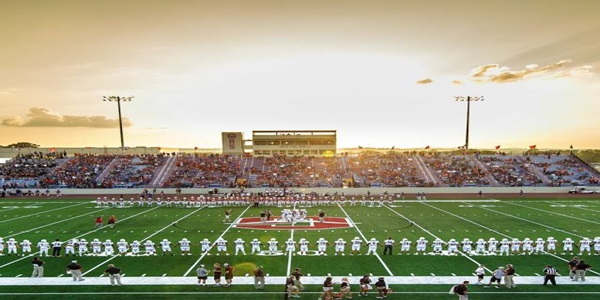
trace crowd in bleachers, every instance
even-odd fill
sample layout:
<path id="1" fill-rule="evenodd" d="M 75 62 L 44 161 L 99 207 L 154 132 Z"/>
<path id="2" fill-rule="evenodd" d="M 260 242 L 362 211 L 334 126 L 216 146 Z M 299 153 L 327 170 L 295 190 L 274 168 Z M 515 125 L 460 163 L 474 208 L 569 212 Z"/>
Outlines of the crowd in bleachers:
<path id="1" fill-rule="evenodd" d="M 486 178 L 487 172 L 472 162 L 468 160 L 468 156 L 443 154 L 436 153 L 436 154 L 423 157 L 423 159 L 427 165 L 429 167 L 435 171 L 443 183 L 451 187 L 474 186 L 489 186 L 491 182 Z"/>
<path id="2" fill-rule="evenodd" d="M 150 183 L 157 169 L 163 165 L 168 158 L 163 154 L 155 155 L 148 154 L 146 155 L 123 155 L 115 158 L 114 166 L 102 179 L 99 187 L 106 188 L 110 188 L 121 187 L 119 188 L 130 187 L 145 186 Z"/>
<path id="3" fill-rule="evenodd" d="M 80 154 L 68 157 L 63 153 L 37 154 L 16 157 L 0 167 L 0 185 L 9 188 L 110 188 L 121 187 L 230 188 L 236 187 L 251 188 L 328 187 L 334 188 L 349 187 L 421 187 L 442 186 L 453 187 L 476 186 L 553 186 L 600 185 L 600 174 L 574 156 L 553 154 L 533 155 L 508 155 L 500 153 L 493 155 L 462 155 L 435 152 L 427 153 L 390 152 L 383 154 L 368 153 L 330 157 L 293 157 L 285 156 L 261 157 L 208 154 L 183 155 L 179 154 L 151 155 L 100 155 Z"/>
<path id="4" fill-rule="evenodd" d="M 196 188 L 219 187 L 223 187 L 230 188 L 235 186 L 235 180 L 236 176 L 241 175 L 242 165 L 242 158 L 236 156 L 211 154 L 209 155 L 181 155 L 176 157 L 175 168 L 163 184 L 160 185 L 163 187 L 192 187 Z"/>

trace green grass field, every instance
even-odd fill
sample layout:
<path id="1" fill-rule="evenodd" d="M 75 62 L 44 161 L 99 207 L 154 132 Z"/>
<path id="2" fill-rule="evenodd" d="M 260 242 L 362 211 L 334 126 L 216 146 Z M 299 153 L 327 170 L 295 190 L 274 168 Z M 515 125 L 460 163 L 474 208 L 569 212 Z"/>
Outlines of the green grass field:
<path id="1" fill-rule="evenodd" d="M 278 279 L 261 291 L 256 291 L 246 277 L 258 265 L 262 265 L 271 278 L 284 276 L 299 266 L 305 275 L 304 281 L 310 283 L 312 278 L 330 275 L 337 279 L 368 274 L 386 277 L 394 291 L 387 299 L 454 299 L 447 292 L 451 285 L 466 280 L 477 281 L 473 273 L 479 263 L 491 269 L 511 263 L 515 265 L 517 289 L 485 289 L 481 286 L 471 285 L 470 299 L 597 299 L 600 295 L 598 271 L 590 270 L 586 284 L 573 284 L 566 278 L 556 287 L 542 286 L 542 268 L 550 263 L 566 276 L 566 261 L 573 256 L 569 254 L 549 254 L 517 256 L 468 255 L 398 255 L 399 246 L 394 246 L 394 255 L 381 256 L 383 248 L 379 247 L 377 256 L 350 256 L 350 245 L 346 246 L 346 256 L 334 256 L 334 246 L 328 247 L 327 256 L 309 256 L 291 255 L 283 250 L 283 242 L 292 237 L 295 241 L 305 238 L 312 243 L 322 237 L 331 243 L 339 238 L 349 241 L 355 237 L 383 240 L 390 236 L 398 242 L 404 237 L 413 241 L 422 236 L 431 242 L 436 236 L 444 240 L 469 238 L 473 240 L 495 238 L 545 238 L 552 236 L 561 242 L 567 236 L 578 242 L 584 236 L 592 239 L 600 234 L 600 199 L 506 199 L 495 201 L 466 200 L 462 201 L 398 201 L 387 207 L 338 206 L 307 207 L 308 216 L 316 216 L 320 208 L 330 217 L 344 217 L 353 227 L 313 230 L 301 228 L 291 230 L 275 226 L 265 229 L 243 229 L 223 221 L 224 207 L 169 208 L 165 207 L 98 208 L 90 199 L 12 199 L 0 200 L 0 236 L 6 241 L 10 238 L 30 240 L 35 245 L 41 239 L 65 241 L 74 238 L 95 239 L 117 241 L 122 238 L 128 241 L 150 239 L 156 243 L 159 256 L 85 256 L 76 258 L 84 267 L 86 285 L 77 285 L 65 273 L 65 267 L 74 257 L 45 257 L 45 279 L 31 279 L 31 257 L 6 256 L 7 248 L 0 258 L 0 295 L 5 299 L 21 297 L 53 299 L 60 295 L 69 295 L 69 299 L 82 298 L 107 299 L 139 297 L 146 299 L 196 298 L 215 299 L 250 299 L 283 299 L 284 279 Z M 216 262 L 233 264 L 236 269 L 233 287 L 196 286 L 195 270 L 200 263 L 211 267 Z M 281 253 L 277 255 L 234 255 L 233 241 L 241 237 L 248 243 L 255 237 L 264 243 L 273 237 L 279 241 Z M 173 247 L 174 256 L 162 256 L 158 242 L 166 238 L 174 244 L 185 237 L 193 243 L 191 256 L 181 256 L 178 247 Z M 228 255 L 218 255 L 214 247 L 209 255 L 202 255 L 198 242 L 205 238 L 215 241 L 219 236 L 229 241 Z M 109 262 L 121 268 L 125 276 L 121 287 L 108 287 L 108 278 L 101 277 Z M 263 208 L 233 207 L 232 219 L 257 217 Z M 99 215 L 118 217 L 116 228 L 94 228 L 94 218 Z M 318 298 L 320 286 L 309 284 L 302 298 Z M 585 261 L 593 266 L 600 266 L 600 256 L 584 255 Z M 165 281 L 158 284 L 136 284 L 145 278 Z M 58 280 L 65 284 L 45 284 L 43 280 Z M 277 218 L 282 207 L 270 207 Z M 28 285 L 10 284 L 16 280 Z M 354 291 L 358 290 L 356 282 L 352 282 Z"/>

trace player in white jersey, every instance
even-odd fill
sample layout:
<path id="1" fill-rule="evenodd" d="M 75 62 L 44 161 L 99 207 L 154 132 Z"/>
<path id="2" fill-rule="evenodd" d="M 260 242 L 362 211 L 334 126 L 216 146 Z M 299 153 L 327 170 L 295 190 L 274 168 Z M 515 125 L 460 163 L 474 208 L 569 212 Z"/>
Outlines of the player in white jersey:
<path id="1" fill-rule="evenodd" d="M 131 255 L 138 255 L 140 251 L 140 246 L 141 246 L 139 241 L 135 240 L 130 244 L 131 251 Z"/>
<path id="2" fill-rule="evenodd" d="M 15 254 L 17 257 L 18 255 L 18 251 L 17 253 L 18 246 L 18 242 L 13 238 L 9 238 L 9 239 L 6 243 L 8 251 L 7 252 L 8 255 Z"/>
<path id="3" fill-rule="evenodd" d="M 278 242 L 275 238 L 271 238 L 267 243 L 268 244 L 269 252 L 272 253 L 277 253 L 278 249 Z"/>
<path id="4" fill-rule="evenodd" d="M 360 249 L 363 244 L 362 240 L 358 237 L 356 237 L 350 241 L 351 245 L 351 254 L 349 255 L 361 255 L 360 250 Z"/>
<path id="5" fill-rule="evenodd" d="M 260 253 L 261 251 L 262 242 L 256 238 L 255 238 L 250 242 L 251 246 L 251 255 L 253 255 L 256 253 Z"/>
<path id="6" fill-rule="evenodd" d="M 521 243 L 518 238 L 513 238 L 511 242 L 511 253 L 514 255 L 520 254 L 520 251 Z"/>
<path id="7" fill-rule="evenodd" d="M 207 255 L 211 255 L 211 254 L 207 252 L 210 250 L 212 243 L 206 238 L 204 238 L 201 242 L 200 240 L 201 251 L 202 253 L 206 253 Z"/>
<path id="8" fill-rule="evenodd" d="M 88 251 L 88 242 L 85 240 L 87 239 L 81 238 L 77 243 L 78 252 L 79 256 L 84 256 Z"/>
<path id="9" fill-rule="evenodd" d="M 573 254 L 573 247 L 574 241 L 570 238 L 566 238 L 566 239 L 562 241 L 563 249 L 563 255 L 569 253 L 569 254 Z"/>
<path id="10" fill-rule="evenodd" d="M 476 248 L 476 250 L 475 250 L 477 254 L 484 254 L 486 251 L 485 247 L 487 243 L 484 239 L 480 238 L 475 242 Z"/>
<path id="11" fill-rule="evenodd" d="M 462 251 L 467 254 L 471 254 L 472 248 L 472 246 L 473 242 L 469 240 L 471 239 L 466 238 L 465 237 L 461 243 L 462 247 Z"/>
<path id="12" fill-rule="evenodd" d="M 295 253 L 296 249 L 296 243 L 293 239 L 289 238 L 285 243 L 286 247 L 286 252 L 290 252 Z"/>
<path id="13" fill-rule="evenodd" d="M 246 243 L 241 238 L 237 238 L 234 242 L 235 248 L 235 255 L 238 255 L 239 251 L 240 252 L 244 255 L 246 255 L 245 248 Z"/>
<path id="14" fill-rule="evenodd" d="M 159 244 L 161 245 L 162 253 L 163 256 L 167 255 L 165 254 L 170 254 L 172 257 L 173 253 L 171 247 L 172 243 L 167 239 L 163 239 Z"/>
<path id="15" fill-rule="evenodd" d="M 488 254 L 495 254 L 497 250 L 497 247 L 498 241 L 494 238 L 493 237 L 489 239 L 487 243 L 488 243 Z"/>
<path id="16" fill-rule="evenodd" d="M 376 238 L 372 238 L 368 241 L 367 242 L 367 250 L 368 248 L 366 255 L 373 254 L 371 255 L 376 255 L 377 248 L 379 244 L 379 243 Z"/>
<path id="17" fill-rule="evenodd" d="M 120 239 L 118 243 L 117 241 L 117 249 L 120 255 L 124 255 L 127 253 L 129 244 L 128 243 L 125 239 Z"/>
<path id="18" fill-rule="evenodd" d="M 218 255 L 222 252 L 226 254 L 224 255 L 229 255 L 229 253 L 227 251 L 227 246 L 228 242 L 222 238 L 220 238 L 215 242 L 217 246 L 217 255 Z"/>
<path id="19" fill-rule="evenodd" d="M 49 248 L 50 250 L 50 245 L 47 241 L 46 239 L 42 239 L 41 241 L 37 243 L 37 247 L 39 250 L 39 256 L 48 256 Z"/>
<path id="20" fill-rule="evenodd" d="M 323 238 L 321 238 L 316 242 L 318 254 L 321 255 L 327 255 L 326 253 L 326 249 L 329 245 L 328 241 Z"/>
<path id="21" fill-rule="evenodd" d="M 451 255 L 456 255 L 458 252 L 458 248 L 459 242 L 458 242 L 453 238 L 448 241 L 448 254 Z"/>
<path id="22" fill-rule="evenodd" d="M 500 251 L 499 255 L 501 256 L 504 255 L 508 256 L 509 255 L 510 247 L 510 242 L 507 238 L 503 238 L 500 242 Z"/>
<path id="23" fill-rule="evenodd" d="M 522 248 L 523 252 L 522 254 L 524 255 L 531 254 L 533 250 L 533 241 L 528 238 L 525 238 L 522 243 Z"/>
<path id="24" fill-rule="evenodd" d="M 179 248 L 180 246 L 181 255 L 191 255 L 191 242 L 186 238 L 182 238 L 178 243 Z"/>
<path id="25" fill-rule="evenodd" d="M 31 247 L 32 243 L 29 240 L 25 239 L 20 243 L 22 251 L 22 256 L 31 255 Z"/>
<path id="26" fill-rule="evenodd" d="M 104 242 L 104 246 L 105 254 L 106 256 L 110 256 L 114 254 L 113 242 L 109 239 L 108 239 Z"/>
<path id="27" fill-rule="evenodd" d="M 556 252 L 556 247 L 557 241 L 552 237 L 548 237 L 547 240 L 546 248 L 548 253 L 555 254 Z"/>
<path id="28" fill-rule="evenodd" d="M 443 244 L 444 246 L 445 242 L 439 238 L 436 238 L 432 243 L 432 251 L 436 254 L 441 254 L 443 249 Z"/>
<path id="29" fill-rule="evenodd" d="M 545 241 L 541 238 L 537 238 L 535 242 L 535 245 L 534 254 L 541 254 L 544 252 L 545 246 Z"/>
<path id="30" fill-rule="evenodd" d="M 591 245 L 592 241 L 589 238 L 585 237 L 579 242 L 579 246 L 580 250 L 579 255 L 583 255 L 585 251 L 589 255 L 591 255 Z"/>
<path id="31" fill-rule="evenodd" d="M 5 247 L 5 245 L 2 237 L 0 237 L 0 255 L 4 255 L 4 252 L 3 254 Z"/>
<path id="32" fill-rule="evenodd" d="M 600 255 L 600 237 L 595 237 L 593 241 L 594 251 L 595 255 Z"/>
<path id="33" fill-rule="evenodd" d="M 306 255 L 309 247 L 310 242 L 304 238 L 301 238 L 299 241 L 300 251 L 300 255 Z"/>
<path id="34" fill-rule="evenodd" d="M 415 255 L 417 255 L 420 253 L 426 255 L 425 251 L 428 244 L 428 242 L 424 237 L 420 237 L 416 242 L 416 250 Z"/>
<path id="35" fill-rule="evenodd" d="M 156 255 L 155 243 L 150 240 L 147 240 L 144 244 L 145 251 L 147 255 Z"/>
<path id="36" fill-rule="evenodd" d="M 346 255 L 345 254 L 345 248 L 346 242 L 341 238 L 340 238 L 334 243 L 335 245 L 335 255 L 338 255 L 338 253 L 342 256 Z"/>
<path id="37" fill-rule="evenodd" d="M 78 241 L 73 240 L 69 240 L 66 242 L 65 249 L 65 256 L 69 256 L 69 254 L 75 256 L 75 243 Z"/>
<path id="38" fill-rule="evenodd" d="M 400 250 L 399 255 L 406 254 L 404 255 L 409 255 L 410 251 L 410 248 L 412 244 L 412 242 L 406 238 L 403 238 L 400 243 Z"/>
<path id="39" fill-rule="evenodd" d="M 92 254 L 94 254 L 96 255 L 101 253 L 102 242 L 97 238 L 96 238 L 91 242 L 92 248 Z"/>

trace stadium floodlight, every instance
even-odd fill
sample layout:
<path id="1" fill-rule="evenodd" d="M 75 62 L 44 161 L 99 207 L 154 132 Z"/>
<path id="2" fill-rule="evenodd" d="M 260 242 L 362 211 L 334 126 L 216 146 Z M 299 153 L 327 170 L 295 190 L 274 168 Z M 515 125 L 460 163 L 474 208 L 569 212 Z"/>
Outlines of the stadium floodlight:
<path id="1" fill-rule="evenodd" d="M 118 107 L 118 112 L 119 122 L 120 134 L 121 150 L 122 154 L 125 148 L 124 143 L 124 138 L 122 121 L 121 108 L 121 102 L 131 102 L 133 98 L 133 96 L 124 97 L 122 96 L 103 96 L 102 99 L 103 101 L 116 102 Z"/>
<path id="2" fill-rule="evenodd" d="M 465 101 L 467 104 L 466 126 L 466 135 L 464 149 L 468 150 L 469 148 L 469 138 L 470 116 L 470 103 L 474 101 L 476 102 L 479 101 L 484 101 L 484 96 L 455 96 L 455 101 Z"/>

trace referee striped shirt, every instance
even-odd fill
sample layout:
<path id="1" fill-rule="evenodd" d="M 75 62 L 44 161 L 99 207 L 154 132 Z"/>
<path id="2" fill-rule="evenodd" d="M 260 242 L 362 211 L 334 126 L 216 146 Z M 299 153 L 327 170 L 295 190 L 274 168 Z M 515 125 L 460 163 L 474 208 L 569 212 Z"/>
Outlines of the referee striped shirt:
<path id="1" fill-rule="evenodd" d="M 552 267 L 549 266 L 544 269 L 544 273 L 547 275 L 556 275 L 557 273 L 556 269 Z"/>

